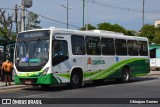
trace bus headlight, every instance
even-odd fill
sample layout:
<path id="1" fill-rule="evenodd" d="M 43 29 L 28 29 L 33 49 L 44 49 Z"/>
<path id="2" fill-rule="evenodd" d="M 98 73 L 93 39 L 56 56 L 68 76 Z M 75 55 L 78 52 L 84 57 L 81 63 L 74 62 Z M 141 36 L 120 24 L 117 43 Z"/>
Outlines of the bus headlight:
<path id="1" fill-rule="evenodd" d="M 46 75 L 49 69 L 49 67 L 48 67 L 44 69 L 40 76 L 42 76 Z"/>

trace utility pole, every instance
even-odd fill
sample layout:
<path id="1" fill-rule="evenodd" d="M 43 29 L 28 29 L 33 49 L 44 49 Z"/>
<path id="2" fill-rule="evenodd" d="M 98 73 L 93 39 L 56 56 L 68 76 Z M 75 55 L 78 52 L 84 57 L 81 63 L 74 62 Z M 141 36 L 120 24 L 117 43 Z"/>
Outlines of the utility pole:
<path id="1" fill-rule="evenodd" d="M 68 0 L 67 1 L 67 30 L 68 28 L 68 7 L 69 9 L 68 4 Z"/>
<path id="2" fill-rule="evenodd" d="M 88 0 L 86 0 L 86 32 L 88 29 Z"/>
<path id="3" fill-rule="evenodd" d="M 15 6 L 15 17 L 16 29 L 16 34 L 18 34 L 18 12 L 17 3 Z"/>
<path id="4" fill-rule="evenodd" d="M 83 16 L 82 14 L 83 23 L 82 21 L 83 25 L 83 29 L 84 27 L 84 10 L 85 4 L 85 0 L 83 0 L 83 14 L 82 12 Z"/>
<path id="5" fill-rule="evenodd" d="M 21 10 L 22 8 L 21 16 L 22 20 L 21 21 L 21 31 L 25 31 L 25 7 L 21 2 Z"/>
<path id="6" fill-rule="evenodd" d="M 24 31 L 25 29 L 25 8 L 29 8 L 32 7 L 32 0 L 21 0 L 21 11 L 22 9 L 21 16 L 21 31 Z"/>
<path id="7" fill-rule="evenodd" d="M 144 25 L 144 4 L 145 0 L 143 0 L 143 5 L 142 18 L 142 28 Z"/>
<path id="8" fill-rule="evenodd" d="M 67 5 L 66 6 L 62 4 L 61 7 L 62 5 L 62 7 L 67 9 L 67 30 L 69 27 L 68 28 L 69 25 L 69 9 L 73 8 L 71 7 L 69 7 L 69 5 L 68 0 L 67 1 Z"/>

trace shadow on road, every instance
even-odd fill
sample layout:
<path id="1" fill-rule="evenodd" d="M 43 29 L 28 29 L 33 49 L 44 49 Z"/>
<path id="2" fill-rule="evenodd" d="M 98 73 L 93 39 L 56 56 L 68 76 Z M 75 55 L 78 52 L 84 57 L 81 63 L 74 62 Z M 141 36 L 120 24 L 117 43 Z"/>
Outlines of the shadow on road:
<path id="1" fill-rule="evenodd" d="M 150 81 L 158 79 L 158 77 L 133 77 L 130 81 L 129 83 L 122 83 L 118 81 L 113 80 L 115 79 L 109 80 L 107 80 L 103 82 L 99 83 L 90 82 L 86 83 L 85 84 L 82 88 L 96 87 L 99 86 L 111 85 L 120 84 L 118 85 L 125 84 L 132 84 L 136 82 Z M 61 85 L 54 85 L 48 88 L 44 88 L 46 89 L 39 87 L 41 86 L 35 86 L 31 87 L 27 88 L 29 87 L 25 88 L 21 89 L 21 90 L 36 91 L 54 91 L 52 92 L 56 91 L 71 90 L 73 89 L 69 89 L 71 88 L 65 84 Z"/>

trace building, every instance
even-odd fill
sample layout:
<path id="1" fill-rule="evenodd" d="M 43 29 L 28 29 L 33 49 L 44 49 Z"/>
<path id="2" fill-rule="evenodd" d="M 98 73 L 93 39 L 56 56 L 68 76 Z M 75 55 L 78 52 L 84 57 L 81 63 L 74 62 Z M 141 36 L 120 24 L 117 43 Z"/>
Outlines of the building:
<path id="1" fill-rule="evenodd" d="M 150 55 L 150 69 L 153 70 L 160 70 L 160 44 L 151 44 L 149 45 Z"/>
<path id="2" fill-rule="evenodd" d="M 155 27 L 160 27 L 160 19 L 159 19 L 155 21 Z"/>

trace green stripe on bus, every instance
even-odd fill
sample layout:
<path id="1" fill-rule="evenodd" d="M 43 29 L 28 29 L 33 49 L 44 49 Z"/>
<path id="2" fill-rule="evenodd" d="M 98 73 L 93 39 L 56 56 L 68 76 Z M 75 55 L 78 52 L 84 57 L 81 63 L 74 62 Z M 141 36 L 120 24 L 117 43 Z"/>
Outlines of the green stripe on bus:
<path id="1" fill-rule="evenodd" d="M 105 70 L 99 71 L 85 71 L 84 74 L 84 79 L 88 79 L 87 78 L 91 80 L 102 79 L 104 79 L 108 77 L 112 77 L 116 78 L 121 76 L 120 73 L 121 75 L 121 71 L 124 66 L 127 65 L 130 67 L 131 71 L 131 76 L 143 76 L 147 74 L 148 72 L 149 74 L 149 68 L 148 68 L 144 66 L 148 66 L 149 67 L 149 61 L 148 59 L 144 58 L 131 58 L 133 59 L 129 59 L 118 62 L 114 64 L 110 67 Z M 62 77 L 68 79 L 70 79 L 70 74 L 68 73 L 64 73 L 60 74 L 56 74 L 57 76 Z M 143 69 L 145 68 L 147 69 Z M 139 66 L 140 65 L 142 66 Z M 115 76 L 112 76 L 113 75 Z"/>
<path id="2" fill-rule="evenodd" d="M 88 78 L 92 77 L 91 78 L 91 80 L 102 79 L 106 78 L 116 72 L 117 72 L 121 71 L 124 66 L 127 65 L 131 66 L 131 70 L 132 68 L 132 63 L 138 63 L 139 61 L 143 61 L 143 65 L 140 66 L 143 68 L 143 66 L 147 66 L 148 65 L 149 67 L 148 63 L 147 65 L 145 65 L 146 62 L 145 61 L 149 59 L 141 58 L 131 58 L 133 59 L 129 59 L 121 61 L 112 65 L 112 66 L 105 70 L 101 71 L 90 72 L 89 74 L 89 72 L 85 72 L 84 75 L 85 79 Z M 147 68 L 145 72 L 143 69 L 143 73 L 141 70 L 141 72 L 137 71 L 138 72 L 134 71 L 136 73 L 132 73 L 131 76 L 144 75 L 148 73 L 149 73 Z M 138 66 L 134 66 L 133 69 L 134 69 Z"/>

